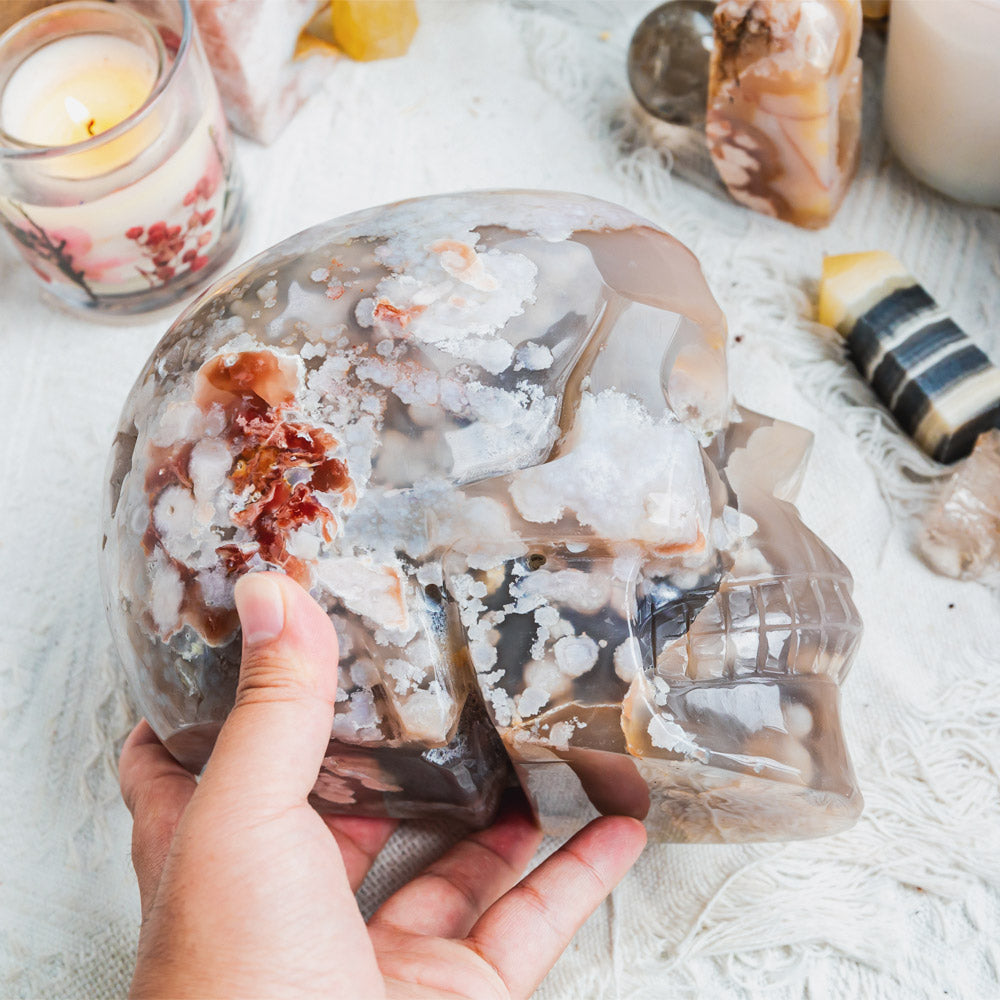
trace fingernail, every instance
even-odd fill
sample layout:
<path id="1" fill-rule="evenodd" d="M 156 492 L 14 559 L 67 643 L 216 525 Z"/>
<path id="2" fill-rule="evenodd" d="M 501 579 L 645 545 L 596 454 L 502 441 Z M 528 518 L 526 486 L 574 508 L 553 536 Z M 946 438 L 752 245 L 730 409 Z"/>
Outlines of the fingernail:
<path id="1" fill-rule="evenodd" d="M 283 632 L 285 618 L 283 598 L 280 587 L 271 573 L 251 573 L 239 579 L 235 589 L 235 600 L 243 632 L 244 643 L 249 646 L 276 639 Z"/>

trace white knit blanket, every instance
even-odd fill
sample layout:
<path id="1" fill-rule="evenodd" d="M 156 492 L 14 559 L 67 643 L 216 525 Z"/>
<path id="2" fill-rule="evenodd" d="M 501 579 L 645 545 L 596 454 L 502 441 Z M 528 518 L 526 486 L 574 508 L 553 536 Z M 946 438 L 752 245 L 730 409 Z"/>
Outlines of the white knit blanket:
<path id="1" fill-rule="evenodd" d="M 658 222 L 692 247 L 730 321 L 732 378 L 743 403 L 811 428 L 817 439 L 799 505 L 807 522 L 849 564 L 866 630 L 862 652 L 843 690 L 847 736 L 867 805 L 857 827 L 837 837 L 808 842 L 746 846 L 652 845 L 610 901 L 587 923 L 537 994 L 545 1000 L 580 998 L 987 998 L 1000 996 L 1000 609 L 995 591 L 934 576 L 914 553 L 915 529 L 941 474 L 895 428 L 847 362 L 835 335 L 810 321 L 822 253 L 883 248 L 898 254 L 981 345 L 1000 359 L 1000 213 L 959 207 L 916 184 L 895 165 L 879 134 L 877 90 L 870 85 L 863 155 L 857 178 L 835 222 L 825 231 L 809 233 L 747 212 L 719 193 L 691 136 L 651 134 L 635 123 L 623 70 L 627 38 L 650 3 L 421 1 L 422 28 L 408 57 L 383 63 L 342 62 L 273 148 L 239 145 L 253 215 L 240 256 L 248 256 L 317 221 L 403 197 L 462 189 L 513 187 L 568 189 L 618 201 Z M 138 899 L 129 860 L 129 820 L 117 794 L 116 755 L 133 717 L 112 650 L 97 587 L 98 510 L 106 455 L 125 393 L 168 321 L 109 329 L 67 318 L 41 302 L 32 276 L 10 254 L 0 259 L 0 400 L 2 404 L 0 519 L 0 997 L 111 998 L 126 991 L 137 933 Z M 396 835 L 359 894 L 366 912 L 453 836 L 439 824 L 412 824 Z M 873 34 L 862 47 L 870 84 L 877 83 L 884 44 Z"/>

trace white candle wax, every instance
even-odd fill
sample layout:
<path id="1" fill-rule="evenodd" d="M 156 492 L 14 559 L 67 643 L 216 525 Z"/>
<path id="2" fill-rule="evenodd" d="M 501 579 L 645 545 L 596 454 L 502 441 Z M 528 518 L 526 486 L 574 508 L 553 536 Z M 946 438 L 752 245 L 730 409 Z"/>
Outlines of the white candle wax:
<path id="1" fill-rule="evenodd" d="M 63 146 L 84 141 L 111 128 L 139 109 L 153 89 L 158 69 L 156 62 L 144 49 L 126 39 L 104 34 L 82 34 L 58 39 L 35 52 L 20 65 L 7 83 L 0 106 L 0 123 L 7 134 L 20 141 L 40 146 Z"/>
<path id="2" fill-rule="evenodd" d="M 884 125 L 892 147 L 905 166 L 920 180 L 957 199 L 983 205 L 1000 205 L 1000 115 L 996 109 L 1000 90 L 1000 0 L 892 0 L 884 93 Z"/>

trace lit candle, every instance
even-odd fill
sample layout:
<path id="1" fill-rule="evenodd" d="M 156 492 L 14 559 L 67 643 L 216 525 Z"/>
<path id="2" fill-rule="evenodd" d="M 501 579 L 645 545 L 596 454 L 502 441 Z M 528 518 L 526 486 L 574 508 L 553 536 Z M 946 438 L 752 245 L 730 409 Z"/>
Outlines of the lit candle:
<path id="1" fill-rule="evenodd" d="M 129 7 L 84 1 L 51 5 L 21 21 L 0 39 L 0 217 L 36 271 L 66 301 L 89 308 L 125 312 L 143 311 L 177 301 L 211 263 L 219 263 L 232 251 L 241 218 L 239 193 L 231 173 L 228 134 L 213 80 L 196 39 L 189 5 L 183 0 L 172 0 L 182 30 L 154 24 Z M 161 1 L 141 7 L 152 18 L 171 3 Z"/>
<path id="2" fill-rule="evenodd" d="M 13 74 L 4 90 L 0 114 L 3 130 L 14 139 L 37 146 L 65 146 L 84 141 L 111 128 L 140 108 L 152 91 L 159 68 L 147 51 L 125 39 L 99 34 L 86 34 L 59 39 L 42 48 L 23 62 Z"/>
<path id="3" fill-rule="evenodd" d="M 92 33 L 59 38 L 35 52 L 17 67 L 4 89 L 0 110 L 0 129 L 17 142 L 43 147 L 65 147 L 82 143 L 113 128 L 142 107 L 154 88 L 162 56 L 158 41 L 150 35 L 145 46 L 115 35 Z M 84 178 L 105 173 L 129 162 L 152 142 L 158 133 L 155 114 L 121 136 L 61 161 L 59 172 L 63 177 Z"/>

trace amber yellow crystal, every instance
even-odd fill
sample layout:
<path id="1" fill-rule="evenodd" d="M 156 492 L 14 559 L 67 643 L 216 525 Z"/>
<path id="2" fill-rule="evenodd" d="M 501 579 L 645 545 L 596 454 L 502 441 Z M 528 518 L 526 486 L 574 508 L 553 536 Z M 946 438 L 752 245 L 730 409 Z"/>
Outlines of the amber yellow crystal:
<path id="1" fill-rule="evenodd" d="M 296 60 L 307 59 L 317 54 L 327 56 L 338 56 L 342 54 L 341 50 L 334 40 L 332 20 L 329 4 L 326 4 L 315 12 L 313 16 L 301 31 L 297 41 L 293 57 Z"/>
<path id="2" fill-rule="evenodd" d="M 397 57 L 406 53 L 418 27 L 418 17 L 414 0 L 333 0 L 331 10 L 334 39 L 339 47 L 353 59 L 363 61 Z"/>

